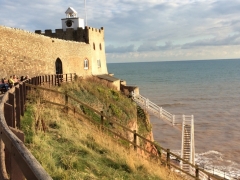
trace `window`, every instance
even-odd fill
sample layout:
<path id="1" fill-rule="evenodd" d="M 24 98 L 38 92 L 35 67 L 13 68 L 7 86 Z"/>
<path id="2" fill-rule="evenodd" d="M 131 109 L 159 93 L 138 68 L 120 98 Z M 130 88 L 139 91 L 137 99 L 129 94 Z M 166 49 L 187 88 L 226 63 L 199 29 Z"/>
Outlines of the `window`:
<path id="1" fill-rule="evenodd" d="M 100 42 L 99 47 L 101 51 L 102 49 L 101 43 Z"/>
<path id="2" fill-rule="evenodd" d="M 101 62 L 100 59 L 98 60 L 97 61 L 98 68 L 102 67 L 101 66 Z"/>
<path id="3" fill-rule="evenodd" d="M 93 43 L 93 48 L 95 51 L 95 43 Z"/>
<path id="4" fill-rule="evenodd" d="M 84 62 L 84 69 L 88 69 L 89 64 L 87 59 L 85 59 Z"/>

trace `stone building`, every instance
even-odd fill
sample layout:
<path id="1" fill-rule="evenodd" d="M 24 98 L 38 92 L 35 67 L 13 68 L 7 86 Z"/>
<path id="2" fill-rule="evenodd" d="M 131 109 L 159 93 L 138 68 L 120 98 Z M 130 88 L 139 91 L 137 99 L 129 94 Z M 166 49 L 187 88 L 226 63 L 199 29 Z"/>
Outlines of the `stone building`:
<path id="1" fill-rule="evenodd" d="M 19 76 L 26 75 L 33 76 L 47 74 L 56 74 L 75 73 L 79 76 L 87 77 L 85 76 L 95 75 L 108 74 L 106 62 L 104 34 L 104 28 L 97 29 L 85 26 L 84 25 L 84 20 L 78 17 L 77 16 L 77 12 L 72 8 L 68 8 L 66 12 L 66 18 L 62 18 L 62 29 L 56 29 L 54 33 L 52 30 L 45 30 L 43 33 L 41 30 L 37 30 L 33 33 L 19 29 L 0 26 L 0 32 L 1 36 L 0 41 L 0 78 L 9 76 L 15 74 Z"/>

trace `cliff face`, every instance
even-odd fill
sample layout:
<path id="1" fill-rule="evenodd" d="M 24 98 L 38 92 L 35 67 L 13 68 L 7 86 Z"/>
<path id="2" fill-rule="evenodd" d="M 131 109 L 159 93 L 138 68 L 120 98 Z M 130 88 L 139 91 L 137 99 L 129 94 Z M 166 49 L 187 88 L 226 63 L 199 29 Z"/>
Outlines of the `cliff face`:
<path id="1" fill-rule="evenodd" d="M 91 78 L 85 79 L 80 79 L 76 82 L 72 84 L 62 84 L 61 88 L 63 91 L 67 91 L 73 96 L 92 107 L 99 105 L 98 111 L 103 111 L 103 114 L 107 116 L 111 120 L 116 121 L 123 126 L 118 125 L 115 123 L 108 123 L 106 118 L 105 122 L 108 127 L 117 133 L 121 136 L 127 139 L 132 142 L 134 141 L 134 134 L 121 127 L 124 126 L 136 132 L 140 135 L 153 142 L 154 140 L 151 126 L 148 113 L 146 112 L 134 102 L 118 91 L 113 89 L 114 88 L 107 83 L 95 77 Z M 137 138 L 137 144 L 149 152 L 157 152 L 156 148 L 151 145 L 151 144 Z M 130 143 L 120 139 L 119 137 L 114 135 L 114 137 L 125 145 L 132 146 Z M 85 113 L 95 118 L 95 114 L 86 109 L 82 107 Z M 145 153 L 139 149 L 138 152 L 142 154 L 149 155 L 148 153 Z"/>
<path id="2" fill-rule="evenodd" d="M 152 126 L 150 122 L 150 117 L 147 111 L 143 110 L 142 108 L 138 106 L 137 109 L 138 121 L 138 125 L 139 133 L 147 139 L 153 142 L 154 142 L 154 139 L 152 130 Z M 142 142 L 140 142 L 138 143 L 143 146 L 146 151 L 150 152 L 155 155 L 158 155 L 158 151 L 157 148 L 148 142 L 144 142 L 145 143 L 141 144 Z M 148 152 L 147 154 L 144 150 L 139 150 L 139 153 L 145 156 L 150 156 Z"/>

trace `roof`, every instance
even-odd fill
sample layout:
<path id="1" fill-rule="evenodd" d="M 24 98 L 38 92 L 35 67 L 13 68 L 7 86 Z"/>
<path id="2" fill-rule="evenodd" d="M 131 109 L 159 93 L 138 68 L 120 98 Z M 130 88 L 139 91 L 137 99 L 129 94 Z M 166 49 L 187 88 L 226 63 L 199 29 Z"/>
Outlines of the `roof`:
<path id="1" fill-rule="evenodd" d="M 115 77 L 107 75 L 109 74 L 104 74 L 102 75 L 95 75 L 99 78 L 104 79 L 112 82 L 120 80 L 121 79 L 119 79 Z"/>
<path id="2" fill-rule="evenodd" d="M 67 14 L 70 13 L 77 13 L 76 10 L 75 10 L 71 7 L 69 7 L 66 11 L 65 13 Z"/>
<path id="3" fill-rule="evenodd" d="M 75 10 L 71 7 L 69 7 L 66 11 L 65 13 L 71 15 L 69 16 L 75 15 L 76 16 L 77 15 L 77 11 Z"/>

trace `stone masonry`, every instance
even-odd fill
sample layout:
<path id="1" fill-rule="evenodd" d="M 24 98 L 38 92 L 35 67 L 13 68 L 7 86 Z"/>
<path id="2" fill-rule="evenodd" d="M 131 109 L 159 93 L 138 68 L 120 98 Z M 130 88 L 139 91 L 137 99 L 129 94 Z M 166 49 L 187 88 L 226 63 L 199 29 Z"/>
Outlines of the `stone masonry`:
<path id="1" fill-rule="evenodd" d="M 40 30 L 34 33 L 14 28 L 0 26 L 0 32 L 1 36 L 0 41 L 0 78 L 7 77 L 7 78 L 11 75 L 15 74 L 19 76 L 26 75 L 33 76 L 47 74 L 55 74 L 56 72 L 55 62 L 59 58 L 62 63 L 63 73 L 75 73 L 79 76 L 86 76 L 102 74 L 108 74 L 107 70 L 104 37 L 104 28 L 98 29 L 87 27 L 83 30 L 83 29 L 76 31 L 69 29 L 62 39 L 50 31 L 46 31 L 43 35 Z M 88 69 L 84 69 L 84 60 L 88 60 L 89 64 Z M 60 29 L 55 32 L 62 32 Z M 101 62 L 99 66 L 98 60 Z"/>

